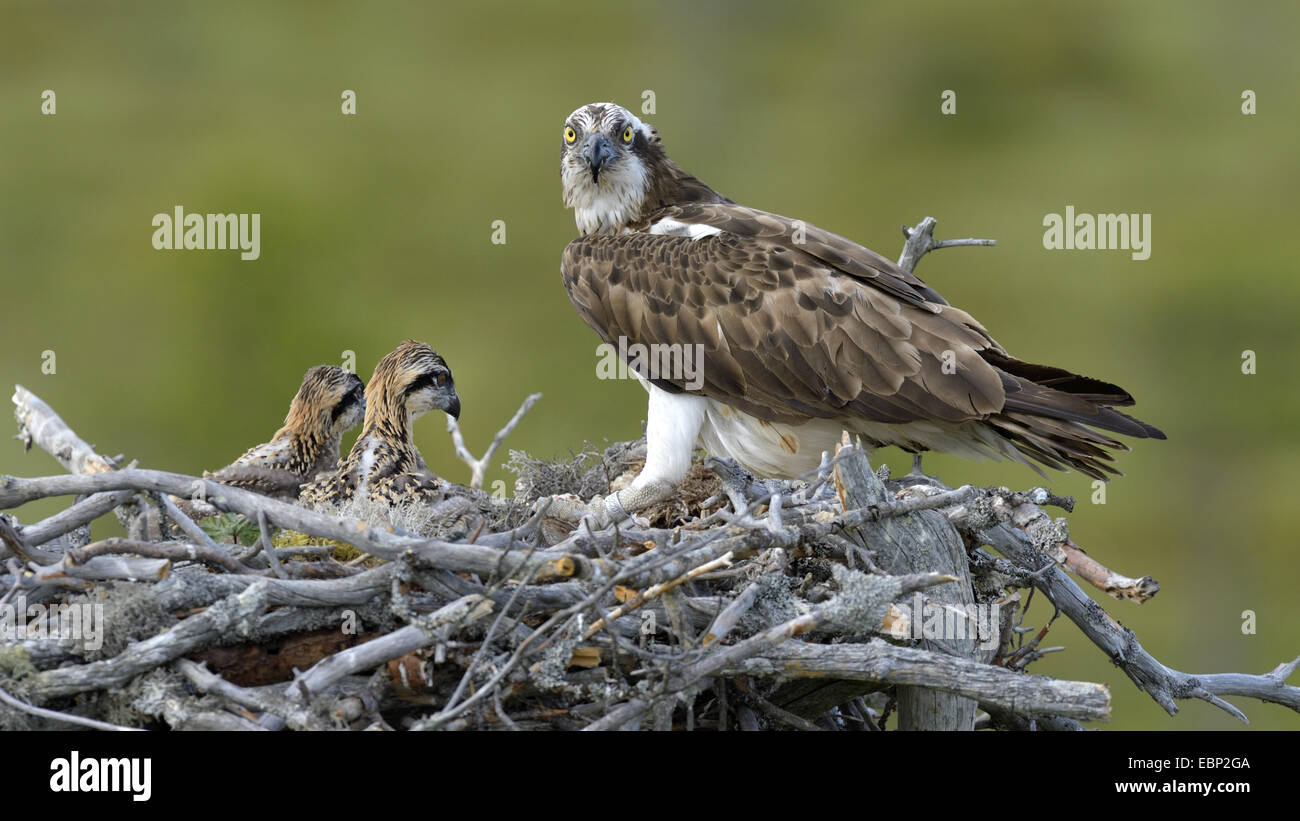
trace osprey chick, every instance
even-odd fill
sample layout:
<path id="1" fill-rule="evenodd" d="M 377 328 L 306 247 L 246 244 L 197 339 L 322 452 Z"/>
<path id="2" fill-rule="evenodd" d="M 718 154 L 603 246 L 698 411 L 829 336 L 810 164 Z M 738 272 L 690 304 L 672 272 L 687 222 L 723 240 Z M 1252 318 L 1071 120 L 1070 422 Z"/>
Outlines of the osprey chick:
<path id="1" fill-rule="evenodd" d="M 367 403 L 362 431 L 346 459 L 340 460 L 332 473 L 304 487 L 300 496 L 300 502 L 312 506 L 325 502 L 340 504 L 358 495 L 375 502 L 393 506 L 413 501 L 432 501 L 441 497 L 442 481 L 428 469 L 413 440 L 411 424 L 415 418 L 436 407 L 457 418 L 461 410 L 451 373 L 444 360 L 427 344 L 408 339 L 379 361 L 366 388 Z"/>
<path id="2" fill-rule="evenodd" d="M 307 371 L 291 404 L 283 425 L 268 442 L 252 448 L 230 465 L 215 472 L 205 472 L 205 478 L 287 501 L 296 500 L 303 484 L 332 469 L 338 460 L 341 436 L 360 422 L 366 407 L 363 384 L 357 375 L 336 366 L 315 366 Z"/>
<path id="3" fill-rule="evenodd" d="M 649 393 L 646 465 L 631 486 L 586 508 L 600 520 L 617 519 L 669 496 L 688 470 L 697 441 L 712 455 L 731 457 L 756 475 L 790 478 L 812 472 L 846 429 L 873 447 L 893 445 L 914 453 L 929 450 L 1077 470 L 1100 479 L 1116 473 L 1108 450 L 1129 449 L 1103 430 L 1140 438 L 1165 438 L 1159 430 L 1113 409 L 1135 403 L 1129 393 L 1109 383 L 1013 358 L 968 313 L 952 306 L 919 278 L 859 244 L 810 224 L 733 203 L 668 159 L 656 130 L 619 105 L 595 102 L 575 110 L 564 123 L 561 144 L 562 196 L 582 235 L 564 250 L 561 269 L 565 286 L 580 315 L 604 342 L 624 352 L 635 346 L 671 354 L 631 364 Z M 661 366 L 692 357 L 702 363 L 702 377 Z"/>

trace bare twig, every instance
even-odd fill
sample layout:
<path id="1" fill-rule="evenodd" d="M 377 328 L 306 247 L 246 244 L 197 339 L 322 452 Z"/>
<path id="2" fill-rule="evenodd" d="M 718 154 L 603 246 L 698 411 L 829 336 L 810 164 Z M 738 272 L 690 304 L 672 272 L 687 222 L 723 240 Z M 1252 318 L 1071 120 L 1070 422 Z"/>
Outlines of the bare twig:
<path id="1" fill-rule="evenodd" d="M 218 546 L 213 541 L 188 515 L 181 511 L 167 494 L 154 493 L 153 497 L 163 509 L 167 515 L 180 529 L 183 533 L 197 544 L 202 545 L 211 550 L 219 550 Z"/>
<path id="2" fill-rule="evenodd" d="M 78 502 L 70 507 L 39 522 L 22 528 L 20 532 L 24 540 L 35 548 L 48 542 L 91 522 L 114 509 L 131 501 L 137 495 L 132 491 L 117 491 L 92 495 Z"/>
<path id="3" fill-rule="evenodd" d="M 65 557 L 65 566 L 69 568 L 84 566 L 94 557 L 109 555 L 133 554 L 145 557 L 175 561 L 194 561 L 235 573 L 254 573 L 251 569 L 238 562 L 227 552 L 215 545 L 211 547 L 185 544 L 160 544 L 124 538 L 113 537 L 68 551 Z"/>
<path id="4" fill-rule="evenodd" d="M 481 459 L 475 459 L 469 451 L 465 443 L 456 419 L 449 414 L 447 416 L 448 430 L 451 434 L 456 453 L 460 459 L 470 467 L 472 472 L 469 488 L 480 489 L 492 457 L 503 442 L 542 396 L 541 392 L 529 395 L 512 418 L 494 437 Z"/>
<path id="5" fill-rule="evenodd" d="M 731 565 L 732 553 L 727 553 L 719 557 L 693 568 L 674 579 L 653 586 L 643 592 L 639 592 L 607 615 L 592 623 L 583 634 L 584 639 L 589 639 L 606 626 L 607 621 L 612 621 L 639 608 L 646 603 L 683 584 L 708 572 Z"/>
<path id="6" fill-rule="evenodd" d="M 4 690 L 0 688 L 0 701 L 12 708 L 39 718 L 105 731 L 139 731 L 138 728 L 126 727 L 80 716 L 72 715 L 31 705 L 16 698 Z"/>
<path id="7" fill-rule="evenodd" d="M 436 628 L 449 624 L 470 623 L 492 612 L 492 602 L 481 595 L 470 595 L 452 602 L 419 622 L 400 629 L 380 638 L 360 644 L 325 658 L 299 677 L 286 689 L 285 696 L 292 699 L 302 699 L 322 690 L 340 678 L 355 672 L 368 669 L 431 644 L 436 640 L 432 633 Z"/>
<path id="8" fill-rule="evenodd" d="M 12 399 L 15 405 L 15 415 L 19 428 L 18 437 L 28 449 L 35 442 L 52 455 L 70 472 L 78 474 L 107 472 L 117 469 L 116 463 L 100 455 L 74 432 L 66 424 L 45 402 L 22 386 L 17 384 Z"/>
<path id="9" fill-rule="evenodd" d="M 741 700 L 774 720 L 797 730 L 819 732 L 824 730 L 812 722 L 782 708 L 753 692 L 739 691 Z"/>
<path id="10" fill-rule="evenodd" d="M 1246 723 L 1249 719 L 1239 710 L 1218 695 L 1248 695 L 1259 698 L 1266 693 L 1269 700 L 1300 712 L 1300 687 L 1288 686 L 1277 678 L 1281 672 L 1294 672 L 1285 665 L 1266 675 L 1227 674 L 1191 675 L 1167 667 L 1148 653 L 1131 630 L 1122 626 L 1093 601 L 1066 575 L 1034 547 L 1025 533 L 1006 524 L 980 532 L 980 539 L 1023 568 L 1041 572 L 1034 584 L 1095 644 L 1143 690 L 1171 715 L 1178 713 L 1177 699 L 1197 698 L 1212 703 Z"/>
<path id="11" fill-rule="evenodd" d="M 182 657 L 173 663 L 176 670 L 186 677 L 199 691 L 221 696 L 241 706 L 276 716 L 293 729 L 328 729 L 327 723 L 321 720 L 310 710 L 297 703 L 262 690 L 255 690 L 238 686 L 209 671 L 206 666 Z"/>
<path id="12" fill-rule="evenodd" d="M 261 582 L 186 619 L 174 627 L 158 635 L 131 645 L 119 655 L 107 660 L 43 671 L 24 680 L 27 693 L 41 700 L 96 689 L 110 688 L 122 685 L 138 675 L 188 653 L 238 629 L 239 625 L 260 614 L 266 607 L 265 582 Z"/>
<path id="13" fill-rule="evenodd" d="M 702 644 L 706 647 L 722 641 L 735 627 L 756 601 L 760 589 L 758 583 L 752 583 L 720 612 L 703 638 Z"/>
<path id="14" fill-rule="evenodd" d="M 277 577 L 283 579 L 289 577 L 280 562 L 271 538 L 265 510 L 258 510 L 257 519 L 260 532 L 259 536 L 262 552 L 266 555 L 272 570 Z"/>

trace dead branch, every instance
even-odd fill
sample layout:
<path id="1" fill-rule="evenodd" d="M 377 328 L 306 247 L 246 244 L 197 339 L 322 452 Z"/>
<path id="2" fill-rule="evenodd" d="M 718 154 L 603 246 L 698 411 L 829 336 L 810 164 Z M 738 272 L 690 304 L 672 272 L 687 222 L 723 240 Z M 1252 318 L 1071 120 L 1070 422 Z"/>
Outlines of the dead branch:
<path id="1" fill-rule="evenodd" d="M 442 626 L 474 622 L 491 612 L 493 603 L 479 595 L 469 595 L 446 605 L 434 613 L 385 636 L 330 656 L 296 679 L 285 692 L 288 698 L 308 698 L 343 677 L 415 651 L 438 640 L 435 634 Z"/>
<path id="2" fill-rule="evenodd" d="M 457 456 L 471 468 L 472 473 L 469 488 L 480 489 L 492 457 L 507 437 L 543 395 L 539 392 L 529 395 L 512 418 L 494 437 L 481 459 L 475 459 L 467 448 L 455 417 L 447 414 L 448 430 L 451 435 Z"/>
<path id="3" fill-rule="evenodd" d="M 115 470 L 119 467 L 114 461 L 101 456 L 89 445 L 72 431 L 48 404 L 20 385 L 16 385 L 12 399 L 15 405 L 15 416 L 18 423 L 18 439 L 23 442 L 25 449 L 29 449 L 35 443 L 52 455 L 71 473 L 100 473 Z"/>
<path id="4" fill-rule="evenodd" d="M 39 547 L 54 539 L 90 523 L 101 516 L 130 501 L 135 497 L 134 491 L 119 491 L 109 493 L 95 494 L 46 519 L 21 529 L 20 533 L 24 541 L 32 547 Z"/>
<path id="5" fill-rule="evenodd" d="M 1177 700 L 1195 698 L 1214 704 L 1245 723 L 1249 721 L 1240 710 L 1222 699 L 1219 695 L 1243 695 L 1280 704 L 1300 712 L 1300 687 L 1285 685 L 1285 678 L 1295 671 L 1295 663 L 1285 664 L 1265 675 L 1231 674 L 1190 675 L 1165 666 L 1143 648 L 1135 633 L 1117 622 L 1091 599 L 1047 557 L 1038 551 L 1024 532 L 1005 524 L 979 532 L 980 541 L 991 546 L 1021 567 L 1034 572 L 1034 584 L 1141 689 L 1146 692 L 1172 716 L 1178 713 Z"/>
<path id="6" fill-rule="evenodd" d="M 64 569 L 83 567 L 93 557 L 109 555 L 134 554 L 138 556 L 176 561 L 195 561 L 233 573 L 254 573 L 251 569 L 234 559 L 228 552 L 216 546 L 199 546 L 187 544 L 161 544 L 123 538 L 109 538 L 67 552 L 64 557 Z"/>
<path id="7" fill-rule="evenodd" d="M 112 659 L 43 671 L 23 680 L 23 691 L 33 700 L 42 702 L 51 698 L 92 690 L 121 686 L 137 676 L 237 631 L 266 609 L 265 583 L 259 582 L 237 595 L 217 603 L 159 635 L 132 645 Z"/>
<path id="8" fill-rule="evenodd" d="M 864 644 L 813 645 L 802 642 L 791 642 L 724 669 L 724 675 L 779 675 L 798 678 L 829 678 L 899 685 L 919 685 L 948 692 L 1021 715 L 1058 716 L 1091 721 L 1105 721 L 1110 719 L 1110 691 L 1104 684 L 1066 681 L 1035 675 L 1027 675 L 950 655 L 897 646 L 876 639 Z"/>

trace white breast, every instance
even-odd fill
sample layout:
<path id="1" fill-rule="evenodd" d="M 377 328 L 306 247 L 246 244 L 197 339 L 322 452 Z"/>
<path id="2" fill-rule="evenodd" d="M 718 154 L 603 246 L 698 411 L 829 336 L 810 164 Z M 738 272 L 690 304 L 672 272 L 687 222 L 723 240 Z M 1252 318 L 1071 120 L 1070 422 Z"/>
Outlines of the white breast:
<path id="1" fill-rule="evenodd" d="M 764 421 L 715 400 L 709 400 L 705 423 L 701 429 L 700 438 L 705 450 L 714 455 L 731 457 L 757 476 L 792 478 L 814 471 L 819 465 L 822 451 L 832 452 L 840 439 L 842 425 L 832 420 L 814 420 L 798 426 Z"/>
<path id="2" fill-rule="evenodd" d="M 565 205 L 573 208 L 577 227 L 582 234 L 618 232 L 638 215 L 649 186 L 649 179 L 644 166 L 639 163 L 619 162 L 617 167 L 609 170 L 602 176 L 599 186 L 592 184 L 589 177 L 576 165 L 564 165 L 562 171 Z"/>
<path id="3" fill-rule="evenodd" d="M 758 476 L 792 478 L 813 471 L 819 466 L 822 450 L 833 451 L 843 427 L 836 421 L 820 420 L 797 426 L 766 422 L 696 393 L 668 393 L 638 376 L 650 396 L 647 424 L 648 456 L 643 476 L 647 479 L 661 479 L 676 485 L 685 474 L 695 447 L 702 446 L 710 455 L 731 457 Z"/>
<path id="4" fill-rule="evenodd" d="M 368 442 L 360 458 L 357 469 L 358 475 L 358 482 L 356 493 L 359 497 L 365 492 L 368 484 L 368 479 L 373 469 L 377 457 L 376 450 L 379 443 L 374 440 Z"/>

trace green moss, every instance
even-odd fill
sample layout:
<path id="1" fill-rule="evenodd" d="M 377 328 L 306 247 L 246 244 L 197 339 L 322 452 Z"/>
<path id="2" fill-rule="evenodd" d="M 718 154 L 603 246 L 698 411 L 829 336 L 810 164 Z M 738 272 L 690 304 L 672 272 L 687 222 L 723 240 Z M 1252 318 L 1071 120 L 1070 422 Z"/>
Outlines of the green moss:
<path id="1" fill-rule="evenodd" d="M 336 560 L 344 562 L 353 560 L 366 554 L 353 545 L 343 542 L 315 537 L 298 531 L 285 530 L 276 535 L 272 536 L 272 544 L 278 548 L 287 548 L 305 546 L 331 546 L 330 556 Z M 304 555 L 293 557 L 301 560 L 309 560 L 313 557 Z"/>
<path id="2" fill-rule="evenodd" d="M 37 670 L 30 657 L 29 653 L 21 647 L 13 647 L 9 648 L 0 648 L 0 671 L 16 680 L 30 674 L 35 674 Z"/>

